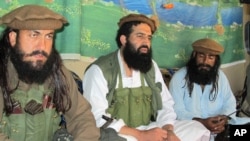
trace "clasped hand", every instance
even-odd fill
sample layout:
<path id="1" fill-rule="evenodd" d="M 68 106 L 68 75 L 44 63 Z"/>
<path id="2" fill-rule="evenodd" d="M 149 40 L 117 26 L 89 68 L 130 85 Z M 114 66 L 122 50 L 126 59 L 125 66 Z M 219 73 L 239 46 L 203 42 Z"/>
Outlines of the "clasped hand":
<path id="1" fill-rule="evenodd" d="M 203 123 L 206 127 L 208 129 L 213 133 L 216 134 L 223 132 L 225 129 L 225 125 L 227 124 L 228 120 L 227 116 L 223 115 L 217 115 L 219 116 L 211 117 L 210 117 L 206 119 L 204 119 Z"/>
<path id="2" fill-rule="evenodd" d="M 142 133 L 141 136 L 142 138 L 138 140 L 143 141 L 180 141 L 178 137 L 177 137 L 173 131 L 167 131 L 161 128 L 156 128 L 158 127 L 154 128 L 153 128 L 149 130 L 143 131 L 140 132 Z"/>

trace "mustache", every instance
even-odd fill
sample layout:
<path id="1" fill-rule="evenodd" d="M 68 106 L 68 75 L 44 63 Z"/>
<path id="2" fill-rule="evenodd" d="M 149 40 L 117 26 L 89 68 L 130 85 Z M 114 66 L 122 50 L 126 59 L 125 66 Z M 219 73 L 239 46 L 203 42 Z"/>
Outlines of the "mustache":
<path id="1" fill-rule="evenodd" d="M 141 46 L 137 49 L 137 53 L 141 54 L 140 51 L 140 50 L 144 48 L 148 50 L 150 50 L 148 46 L 147 45 L 143 45 Z"/>
<path id="2" fill-rule="evenodd" d="M 143 45 L 139 47 L 138 50 L 142 49 L 143 48 L 149 49 L 150 48 L 146 45 Z"/>
<path id="3" fill-rule="evenodd" d="M 213 67 L 207 64 L 200 64 L 196 66 L 201 67 L 206 67 L 211 68 Z"/>
<path id="4" fill-rule="evenodd" d="M 37 50 L 38 51 L 34 51 L 31 53 L 26 55 L 24 55 L 28 57 L 36 55 L 42 55 L 48 58 L 48 56 L 49 56 L 46 52 Z"/>

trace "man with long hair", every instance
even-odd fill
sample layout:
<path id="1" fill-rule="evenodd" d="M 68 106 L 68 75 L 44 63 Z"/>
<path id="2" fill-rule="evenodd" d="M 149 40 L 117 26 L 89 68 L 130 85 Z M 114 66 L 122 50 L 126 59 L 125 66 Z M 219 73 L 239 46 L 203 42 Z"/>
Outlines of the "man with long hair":
<path id="1" fill-rule="evenodd" d="M 176 114 L 173 108 L 174 102 L 165 84 L 160 71 L 156 63 L 152 58 L 152 48 L 151 43 L 155 32 L 157 28 L 154 20 L 142 14 L 129 14 L 129 15 L 122 17 L 118 23 L 119 28 L 117 32 L 116 40 L 118 48 L 117 50 L 105 56 L 98 58 L 94 63 L 89 66 L 84 75 L 83 84 L 84 95 L 91 104 L 96 121 L 98 127 L 107 128 L 111 128 L 118 132 L 119 135 L 125 138 L 129 141 L 191 141 L 207 141 L 209 138 L 209 131 L 196 121 L 176 121 Z"/>
<path id="2" fill-rule="evenodd" d="M 235 97 L 231 90 L 230 85 L 226 76 L 220 68 L 220 54 L 224 52 L 224 47 L 214 40 L 209 38 L 203 38 L 196 41 L 192 43 L 193 51 L 191 54 L 190 58 L 186 64 L 186 66 L 177 71 L 173 76 L 170 81 L 169 88 L 175 102 L 174 108 L 177 114 L 178 119 L 183 120 L 194 120 L 198 121 L 204 125 L 212 133 L 211 139 L 212 140 L 216 134 L 221 133 L 225 130 L 225 126 L 228 122 L 227 114 L 232 118 L 229 123 L 236 124 L 248 123 L 250 119 L 244 118 L 238 118 L 235 116 L 236 112 L 236 102 Z"/>
<path id="3" fill-rule="evenodd" d="M 54 12 L 46 7 L 35 5 L 26 5 L 9 12 L 0 18 L 0 25 L 5 25 L 6 27 L 0 40 L 0 128 L 0 140 L 17 141 L 51 141 L 55 133 L 59 127 L 66 128 L 70 136 L 76 140 L 98 140 L 99 136 L 99 129 L 96 127 L 93 115 L 91 112 L 90 104 L 82 97 L 72 76 L 70 71 L 65 68 L 59 54 L 54 45 L 56 30 L 60 29 L 68 22 L 65 18 L 59 14 Z"/>

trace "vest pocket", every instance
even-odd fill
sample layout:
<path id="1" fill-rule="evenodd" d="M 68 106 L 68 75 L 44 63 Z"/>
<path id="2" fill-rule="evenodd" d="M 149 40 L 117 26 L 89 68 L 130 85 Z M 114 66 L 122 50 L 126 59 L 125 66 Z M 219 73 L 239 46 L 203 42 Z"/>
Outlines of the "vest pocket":
<path id="1" fill-rule="evenodd" d="M 151 116 L 152 111 L 151 106 L 151 99 L 152 93 L 150 88 L 141 86 L 143 87 L 131 89 L 131 94 L 129 102 L 130 102 L 130 123 L 133 127 L 137 127 L 141 125 L 145 125 L 149 124 Z"/>
<path id="2" fill-rule="evenodd" d="M 56 109 L 44 109 L 44 112 L 34 115 L 27 114 L 26 119 L 26 125 L 27 135 L 26 140 L 29 141 L 48 141 L 52 140 L 53 135 L 56 130 L 58 129 L 59 125 L 60 119 L 58 115 L 55 110 Z"/>
<path id="3" fill-rule="evenodd" d="M 59 114 L 55 111 L 55 108 L 51 109 L 44 109 L 45 116 L 47 117 L 46 123 L 45 136 L 46 134 L 48 138 L 44 140 L 47 141 L 51 141 L 56 130 L 59 129 L 60 118 Z"/>
<path id="4" fill-rule="evenodd" d="M 12 139 L 16 141 L 51 141 L 54 133 L 58 128 L 59 126 L 60 118 L 55 110 L 56 109 L 44 109 L 44 112 L 35 115 L 31 115 L 27 113 L 19 114 L 12 114 L 9 116 L 4 115 L 0 124 L 0 130 L 3 134 L 8 135 L 10 139 Z"/>
<path id="5" fill-rule="evenodd" d="M 45 115 L 43 111 L 42 113 L 40 113 L 35 115 L 25 114 L 27 115 L 26 118 L 26 133 L 27 135 L 26 140 L 30 141 L 34 140 L 39 141 L 37 140 L 42 141 L 43 141 L 45 137 L 45 132 L 48 132 L 46 131 L 45 130 L 46 124 L 44 123 L 45 121 Z"/>
<path id="6" fill-rule="evenodd" d="M 107 112 L 111 114 L 113 118 L 122 119 L 123 119 L 127 126 L 132 127 L 137 127 L 141 125 L 147 125 L 150 121 L 152 110 L 151 106 L 152 100 L 151 102 L 152 93 L 151 89 L 147 87 L 139 87 L 135 88 L 128 88 L 116 89 L 114 93 L 113 101 L 110 106 Z"/>
<path id="7" fill-rule="evenodd" d="M 113 118 L 118 119 L 123 119 L 126 124 L 128 124 L 129 118 L 129 107 L 128 103 L 129 93 L 129 89 L 116 89 L 114 92 L 114 94 L 111 104 L 108 109 L 107 112 L 111 114 Z"/>
<path id="8" fill-rule="evenodd" d="M 24 121 L 25 117 L 25 114 L 13 114 L 8 117 L 7 118 L 4 114 L 1 122 L 1 130 L 3 134 L 4 132 L 4 134 L 9 136 L 10 139 L 17 140 L 25 140 L 26 137 L 25 132 L 25 119 Z"/>

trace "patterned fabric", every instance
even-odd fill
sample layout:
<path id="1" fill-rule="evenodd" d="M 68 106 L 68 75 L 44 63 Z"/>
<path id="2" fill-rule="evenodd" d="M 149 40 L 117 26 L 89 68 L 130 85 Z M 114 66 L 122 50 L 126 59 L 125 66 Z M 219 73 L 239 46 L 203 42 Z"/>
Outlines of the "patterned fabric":
<path id="1" fill-rule="evenodd" d="M 98 58 L 99 56 L 107 54 L 113 50 L 117 49 L 116 44 L 112 38 L 116 32 L 117 22 L 121 17 L 121 16 L 127 14 L 127 11 L 137 11 L 136 13 L 154 16 L 154 19 L 158 19 L 157 25 L 161 27 L 157 29 L 156 35 L 153 41 L 154 47 L 155 60 L 160 67 L 180 67 L 184 65 L 189 56 L 189 52 L 192 50 L 191 43 L 198 38 L 203 37 L 207 37 L 215 39 L 220 42 L 223 46 L 226 46 L 225 51 L 222 55 L 222 64 L 241 61 L 245 60 L 243 40 L 243 21 L 242 16 L 243 6 L 239 4 L 239 0 L 230 0 L 216 1 L 212 0 L 208 1 L 194 0 L 190 1 L 168 0 L 154 0 L 150 1 L 146 0 L 128 0 L 121 2 L 117 0 L 45 0 L 0 0 L 0 17 L 15 8 L 28 4 L 36 4 L 45 6 L 65 16 L 69 22 L 69 26 L 66 27 L 63 32 L 59 32 L 57 36 L 57 40 L 55 44 L 63 59 L 80 59 L 80 56 L 88 57 L 88 59 Z M 165 9 L 161 6 L 167 7 L 172 9 Z M 4 28 L 0 27 L 0 32 Z M 80 35 L 78 36 L 71 36 L 73 35 Z M 163 55 L 165 57 L 158 57 Z"/>

